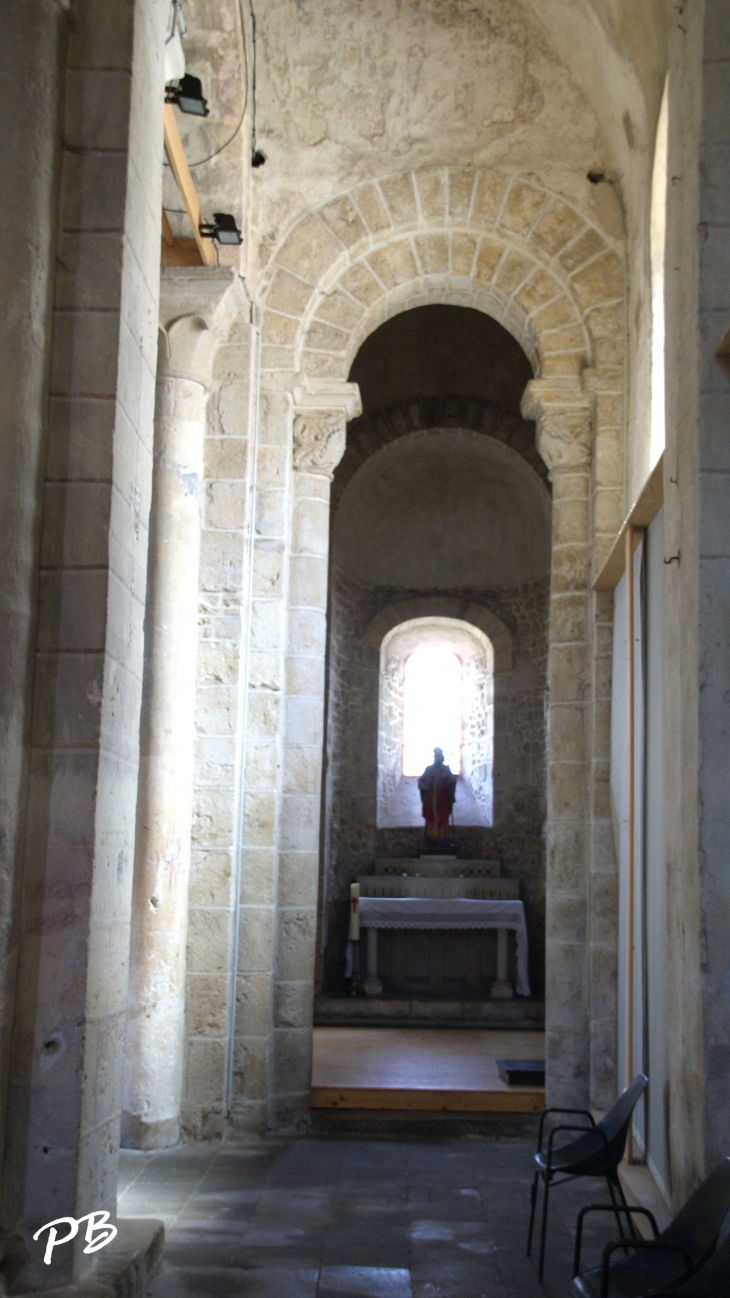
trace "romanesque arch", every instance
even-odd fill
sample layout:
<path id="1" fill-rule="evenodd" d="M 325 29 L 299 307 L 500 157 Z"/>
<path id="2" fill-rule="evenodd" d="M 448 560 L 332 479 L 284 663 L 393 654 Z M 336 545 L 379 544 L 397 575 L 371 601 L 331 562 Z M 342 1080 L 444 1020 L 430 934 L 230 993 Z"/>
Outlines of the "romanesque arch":
<path id="1" fill-rule="evenodd" d="M 263 1082 L 241 1096 L 242 1104 L 260 1106 L 266 1091 L 275 1123 L 289 1123 L 307 1109 L 319 859 L 330 481 L 345 448 L 346 422 L 360 413 L 358 388 L 347 381 L 352 361 L 367 335 L 394 314 L 431 302 L 475 307 L 495 318 L 519 341 L 534 370 L 522 402 L 523 417 L 536 420 L 536 446 L 551 476 L 553 520 L 548 682 L 550 707 L 547 795 L 548 924 L 547 939 L 547 1087 L 564 1102 L 583 1103 L 589 1069 L 589 999 L 586 988 L 590 944 L 589 893 L 595 873 L 613 873 L 614 864 L 602 782 L 608 741 L 602 607 L 589 593 L 592 562 L 600 564 L 621 523 L 623 442 L 623 271 L 620 249 L 568 199 L 550 191 L 532 177 L 454 167 L 394 174 L 361 184 L 301 217 L 278 245 L 258 287 L 257 310 L 261 334 L 255 550 L 248 617 L 252 628 L 247 740 L 259 757 L 243 777 L 243 872 L 271 868 L 272 930 L 270 954 L 249 977 L 274 977 L 274 1046 Z M 263 759 L 280 733 L 283 777 Z M 610 1069 L 604 1068 L 607 1092 L 612 1086 Z"/>
<path id="2" fill-rule="evenodd" d="M 462 169 L 426 169 L 370 181 L 301 218 L 278 247 L 262 285 L 262 341 L 281 350 L 276 360 L 312 378 L 344 379 L 362 339 L 392 314 L 434 301 L 472 306 L 496 317 L 522 345 L 538 377 L 576 376 L 587 366 L 621 363 L 622 264 L 617 246 L 573 205 L 530 179 Z"/>

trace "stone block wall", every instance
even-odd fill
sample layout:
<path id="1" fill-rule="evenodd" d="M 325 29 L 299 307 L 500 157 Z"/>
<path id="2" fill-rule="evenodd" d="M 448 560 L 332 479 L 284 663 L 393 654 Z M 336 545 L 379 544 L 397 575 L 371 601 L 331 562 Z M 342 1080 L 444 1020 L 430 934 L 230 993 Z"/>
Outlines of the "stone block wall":
<path id="1" fill-rule="evenodd" d="M 78 5 L 67 51 L 58 243 L 49 384 L 48 445 L 45 476 L 26 845 L 18 978 L 24 992 L 15 1010 L 5 1189 L 5 1217 L 15 1237 L 12 1284 L 33 1288 L 50 1284 L 46 1268 L 24 1259 L 34 1229 L 56 1216 L 115 1208 L 138 761 L 143 629 L 157 340 L 162 149 L 163 50 L 166 6 L 161 2 L 86 0 Z M 90 1264 L 79 1248 L 55 1268 L 52 1284 L 80 1276 Z"/>
<path id="2" fill-rule="evenodd" d="M 324 991 L 342 989 L 347 931 L 347 899 L 350 881 L 369 870 L 377 854 L 409 855 L 417 850 L 421 830 L 377 830 L 379 651 L 366 635 L 371 622 L 387 605 L 417 597 L 422 606 L 428 593 L 366 587 L 346 578 L 333 565 L 330 594 L 326 762 L 326 831 L 323 863 L 321 932 L 321 986 Z M 541 995 L 544 987 L 546 736 L 545 682 L 547 657 L 549 578 L 517 588 L 499 591 L 438 591 L 433 598 L 452 597 L 488 608 L 510 631 L 513 643 L 513 670 L 494 674 L 494 816 L 492 828 L 460 832 L 470 854 L 499 857 L 505 877 L 519 878 L 531 942 L 530 977 L 534 995 Z"/>
<path id="3" fill-rule="evenodd" d="M 231 1037 L 232 956 L 236 907 L 235 891 L 240 870 L 239 790 L 242 736 L 241 678 L 245 657 L 245 605 L 248 589 L 248 537 L 250 522 L 251 425 L 253 414 L 255 339 L 253 328 L 239 316 L 216 351 L 207 406 L 199 590 L 195 767 L 186 982 L 186 1049 L 182 1128 L 186 1138 L 208 1138 L 222 1135 L 230 1099 L 228 1092 Z M 256 884 L 246 874 L 241 880 L 241 900 L 247 898 Z"/>

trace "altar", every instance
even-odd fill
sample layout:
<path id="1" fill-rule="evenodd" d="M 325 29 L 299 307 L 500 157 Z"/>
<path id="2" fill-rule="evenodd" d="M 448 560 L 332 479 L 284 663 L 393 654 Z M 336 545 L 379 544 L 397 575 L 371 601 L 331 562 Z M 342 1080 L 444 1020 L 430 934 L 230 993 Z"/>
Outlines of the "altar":
<path id="1" fill-rule="evenodd" d="M 367 974 L 364 984 L 366 995 L 379 996 L 383 989 L 379 971 L 379 933 L 395 930 L 452 931 L 496 930 L 496 975 L 490 992 L 492 999 L 510 999 L 516 991 L 519 996 L 530 996 L 528 969 L 528 938 L 523 904 L 517 895 L 517 881 L 494 877 L 493 871 L 483 868 L 476 877 L 433 876 L 410 873 L 416 863 L 408 863 L 411 869 L 397 877 L 390 873 L 361 877 L 357 882 L 359 926 L 367 932 Z M 513 986 L 508 974 L 508 932 L 514 933 L 516 956 L 516 975 Z M 427 862 L 422 860 L 417 863 L 423 868 L 428 868 Z M 484 862 L 483 867 L 493 864 Z"/>

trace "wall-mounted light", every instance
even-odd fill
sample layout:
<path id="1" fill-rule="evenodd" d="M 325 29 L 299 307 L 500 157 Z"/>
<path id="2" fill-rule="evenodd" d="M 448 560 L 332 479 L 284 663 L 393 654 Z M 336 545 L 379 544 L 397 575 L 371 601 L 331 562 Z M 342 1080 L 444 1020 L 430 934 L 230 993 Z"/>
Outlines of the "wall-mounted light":
<path id="1" fill-rule="evenodd" d="M 242 234 L 235 221 L 234 215 L 223 213 L 214 213 L 213 223 L 201 222 L 199 226 L 200 233 L 203 237 L 217 240 L 220 245 L 242 245 Z"/>
<path id="2" fill-rule="evenodd" d="M 165 103 L 175 103 L 183 113 L 205 117 L 209 116 L 209 110 L 202 92 L 202 84 L 199 78 L 187 73 L 179 80 L 177 86 L 173 83 L 166 86 L 165 97 Z"/>
<path id="3" fill-rule="evenodd" d="M 253 168 L 258 168 L 264 165 L 266 161 L 266 157 L 264 153 L 257 149 L 253 150 L 251 164 Z"/>

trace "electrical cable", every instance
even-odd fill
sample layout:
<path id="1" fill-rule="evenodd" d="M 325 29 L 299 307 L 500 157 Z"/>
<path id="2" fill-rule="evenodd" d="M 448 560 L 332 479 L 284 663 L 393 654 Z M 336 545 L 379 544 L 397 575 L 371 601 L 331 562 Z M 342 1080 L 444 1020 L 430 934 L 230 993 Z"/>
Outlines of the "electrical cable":
<path id="1" fill-rule="evenodd" d="M 249 94 L 249 67 L 243 8 L 243 0 L 238 0 L 238 9 L 242 41 L 244 65 L 245 93 L 243 107 L 237 125 L 228 139 L 210 154 L 203 158 L 188 163 L 190 169 L 206 164 L 223 152 L 235 139 L 242 128 L 248 106 Z M 252 41 L 253 47 L 252 70 L 253 74 L 252 91 L 254 120 L 253 125 L 253 135 L 254 147 L 252 151 L 255 152 L 255 80 L 256 72 L 255 49 L 255 17 L 253 7 L 253 0 L 249 0 L 252 25 Z"/>

